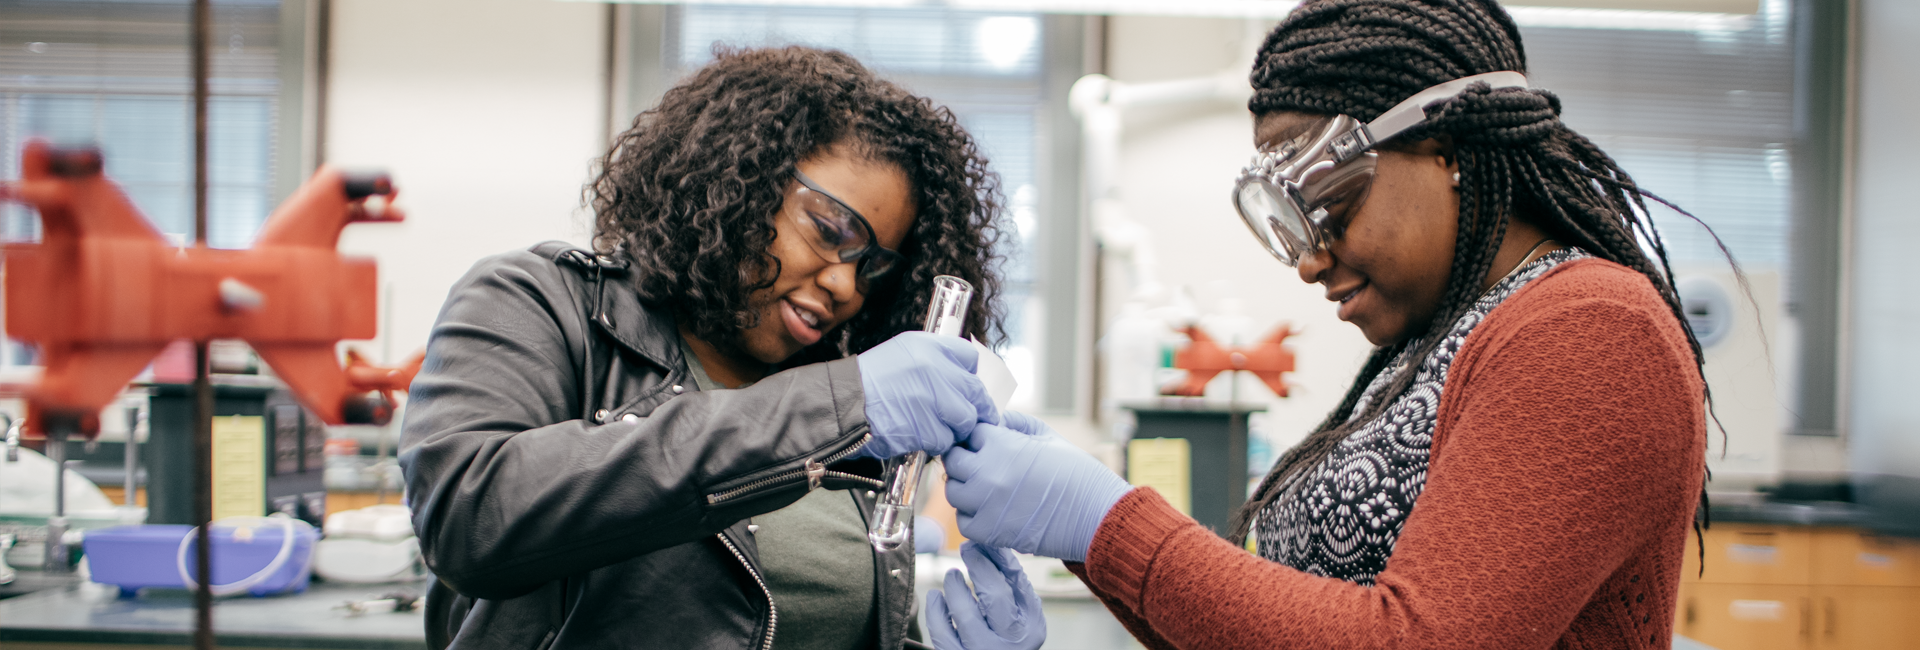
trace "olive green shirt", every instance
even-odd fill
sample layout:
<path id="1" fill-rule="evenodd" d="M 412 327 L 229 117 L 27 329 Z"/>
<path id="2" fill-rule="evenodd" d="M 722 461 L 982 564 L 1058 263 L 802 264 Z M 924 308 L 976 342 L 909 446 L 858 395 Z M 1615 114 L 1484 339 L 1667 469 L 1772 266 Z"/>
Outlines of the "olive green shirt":
<path id="1" fill-rule="evenodd" d="M 867 525 L 854 495 L 849 491 L 817 489 L 788 507 L 751 519 L 759 527 L 754 535 L 766 583 L 778 612 L 773 647 L 777 650 L 852 650 L 872 647 L 877 631 L 874 615 L 876 579 L 873 553 L 866 536 Z M 709 378 L 702 363 L 683 339 L 680 346 L 694 381 L 701 391 L 725 389 Z"/>

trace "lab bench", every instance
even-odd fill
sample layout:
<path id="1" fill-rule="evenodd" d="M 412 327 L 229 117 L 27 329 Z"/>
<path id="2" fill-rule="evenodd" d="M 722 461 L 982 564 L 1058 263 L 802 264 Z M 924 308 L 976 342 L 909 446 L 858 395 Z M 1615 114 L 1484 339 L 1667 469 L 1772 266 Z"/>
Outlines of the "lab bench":
<path id="1" fill-rule="evenodd" d="M 79 650 L 84 648 L 141 646 L 190 647 L 194 629 L 194 608 L 190 592 L 150 592 L 136 598 L 119 598 L 117 587 L 81 582 L 0 601 L 0 645 L 9 650 Z M 244 597 L 216 599 L 213 614 L 217 646 L 224 648 L 291 648 L 357 650 L 425 650 L 423 615 L 419 611 L 376 613 L 352 616 L 338 606 L 347 601 L 366 600 L 400 589 L 402 585 L 348 585 L 315 582 L 305 593 L 259 598 Z M 404 585 L 409 590 L 419 594 L 423 585 Z"/>

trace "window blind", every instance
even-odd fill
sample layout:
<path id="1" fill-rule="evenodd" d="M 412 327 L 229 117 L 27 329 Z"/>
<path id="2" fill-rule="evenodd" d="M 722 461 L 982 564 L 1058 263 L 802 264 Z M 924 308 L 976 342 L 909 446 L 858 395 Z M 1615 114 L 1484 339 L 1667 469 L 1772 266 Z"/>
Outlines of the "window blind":
<path id="1" fill-rule="evenodd" d="M 1690 30 L 1656 30 L 1522 27 L 1533 85 L 1555 91 L 1564 101 L 1563 121 L 1608 152 L 1642 187 L 1685 208 L 1714 229 L 1744 267 L 1785 271 L 1790 243 L 1794 63 L 1786 0 L 1765 0 L 1759 13 Z M 1724 259 L 1705 231 L 1680 215 L 1654 205 L 1655 222 L 1674 264 L 1721 264 Z"/>
<path id="2" fill-rule="evenodd" d="M 192 119 L 189 41 L 190 3 L 180 0 L 0 0 L 0 167 L 7 178 L 18 178 L 20 148 L 33 137 L 64 145 L 97 145 L 103 150 L 106 171 L 159 230 L 183 242 L 192 238 Z M 275 0 L 221 0 L 214 3 L 214 49 L 211 61 L 209 135 L 209 245 L 225 248 L 247 247 L 271 209 L 277 143 L 279 2 Z M 16 241 L 37 238 L 38 221 L 21 205 L 6 205 L 0 213 L 0 236 Z"/>

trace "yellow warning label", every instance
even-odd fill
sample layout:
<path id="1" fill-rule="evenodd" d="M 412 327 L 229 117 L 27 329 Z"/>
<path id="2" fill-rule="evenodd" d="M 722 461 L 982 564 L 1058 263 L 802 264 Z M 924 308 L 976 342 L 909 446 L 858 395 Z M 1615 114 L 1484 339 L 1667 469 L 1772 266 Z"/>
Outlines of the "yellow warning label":
<path id="1" fill-rule="evenodd" d="M 220 416 L 212 419 L 212 518 L 217 519 L 233 516 L 261 516 L 265 514 L 265 433 L 264 418 L 260 416 Z"/>
<path id="2" fill-rule="evenodd" d="M 1189 440 L 1182 438 L 1152 438 L 1129 440 L 1127 451 L 1127 480 L 1135 486 L 1150 486 L 1160 493 L 1166 500 L 1183 514 L 1191 515 L 1190 477 L 1191 465 Z"/>

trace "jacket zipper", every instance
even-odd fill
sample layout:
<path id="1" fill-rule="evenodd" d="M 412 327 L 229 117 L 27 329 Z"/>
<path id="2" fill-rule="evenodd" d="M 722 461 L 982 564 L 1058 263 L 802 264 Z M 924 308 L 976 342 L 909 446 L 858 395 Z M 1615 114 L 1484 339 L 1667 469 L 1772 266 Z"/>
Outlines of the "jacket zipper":
<path id="1" fill-rule="evenodd" d="M 886 485 L 880 481 L 862 476 L 843 472 L 827 471 L 823 474 L 846 480 L 863 483 L 876 490 L 883 488 Z"/>
<path id="2" fill-rule="evenodd" d="M 855 444 L 822 460 L 808 460 L 803 468 L 783 473 L 753 482 L 747 485 L 717 493 L 708 495 L 706 499 L 709 505 L 720 503 L 773 484 L 785 482 L 801 476 L 806 476 L 810 488 L 817 488 L 822 477 L 828 474 L 845 477 L 864 478 L 849 474 L 826 471 L 825 466 L 841 460 L 855 453 L 871 440 L 871 433 L 867 433 Z"/>
<path id="3" fill-rule="evenodd" d="M 766 597 L 769 606 L 767 632 L 761 646 L 762 650 L 771 650 L 777 625 L 777 609 L 770 589 L 758 570 L 747 559 L 734 543 L 724 533 L 716 535 L 740 563 L 745 567 L 756 582 Z"/>

